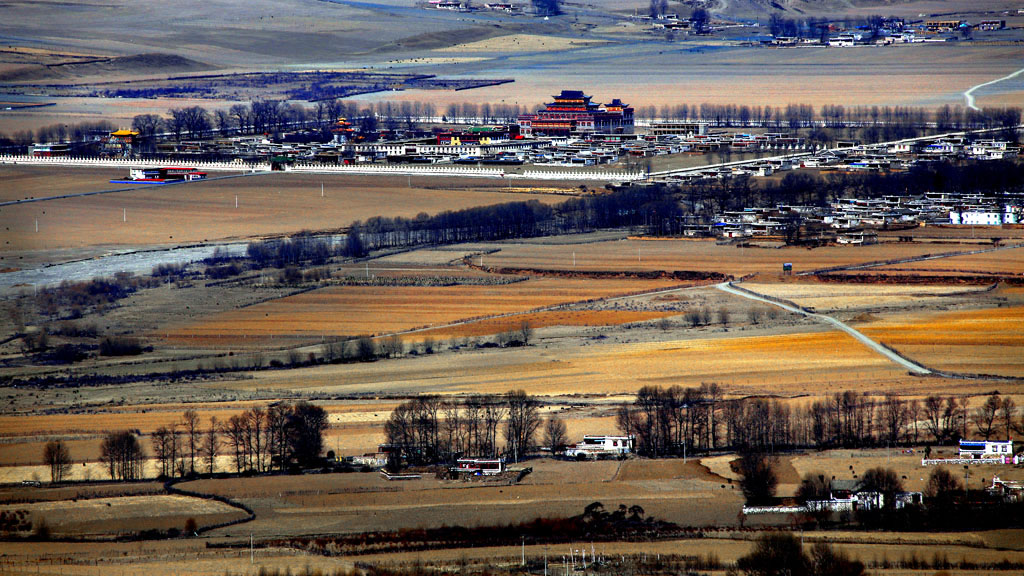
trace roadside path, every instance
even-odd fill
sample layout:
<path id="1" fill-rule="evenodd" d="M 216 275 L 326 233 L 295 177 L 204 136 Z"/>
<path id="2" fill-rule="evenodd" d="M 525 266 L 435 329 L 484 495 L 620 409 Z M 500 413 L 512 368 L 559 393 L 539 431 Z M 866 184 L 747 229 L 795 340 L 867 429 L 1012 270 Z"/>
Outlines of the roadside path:
<path id="1" fill-rule="evenodd" d="M 745 288 L 738 288 L 731 282 L 725 282 L 714 286 L 718 289 L 730 294 L 776 306 L 793 313 L 800 314 L 831 325 L 849 334 L 862 343 L 881 355 L 913 372 L 920 374 L 936 374 L 936 373 L 898 354 L 874 341 L 848 325 L 832 317 L 807 311 L 803 309 L 768 298 Z"/>
<path id="2" fill-rule="evenodd" d="M 1024 69 L 1020 69 L 1006 76 L 974 86 L 963 92 L 967 107 L 974 110 L 982 110 L 975 105 L 975 97 L 973 94 L 977 89 L 1011 79 L 1024 73 Z"/>

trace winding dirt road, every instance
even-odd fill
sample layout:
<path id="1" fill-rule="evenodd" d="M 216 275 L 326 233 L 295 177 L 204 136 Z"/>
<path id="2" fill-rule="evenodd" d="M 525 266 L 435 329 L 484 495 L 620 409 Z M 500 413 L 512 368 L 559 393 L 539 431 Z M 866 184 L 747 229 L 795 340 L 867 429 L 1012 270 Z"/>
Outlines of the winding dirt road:
<path id="1" fill-rule="evenodd" d="M 718 289 L 727 293 L 779 307 L 790 312 L 803 315 L 828 324 L 849 334 L 871 349 L 898 364 L 917 374 L 937 374 L 934 372 L 908 359 L 903 357 L 873 340 L 846 324 L 832 317 L 812 312 L 767 298 L 745 288 L 736 288 L 732 282 L 725 282 L 714 286 Z"/>

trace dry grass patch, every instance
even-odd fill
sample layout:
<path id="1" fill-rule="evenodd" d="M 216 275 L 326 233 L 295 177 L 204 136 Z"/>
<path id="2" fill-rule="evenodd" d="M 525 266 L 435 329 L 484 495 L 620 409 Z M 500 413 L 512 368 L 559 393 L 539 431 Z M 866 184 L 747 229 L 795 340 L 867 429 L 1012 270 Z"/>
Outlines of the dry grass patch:
<path id="1" fill-rule="evenodd" d="M 681 270 L 712 271 L 739 276 L 756 273 L 771 277 L 781 275 L 783 262 L 793 263 L 794 273 L 835 266 L 903 258 L 958 250 L 925 245 L 888 243 L 857 247 L 830 246 L 811 250 L 803 248 L 739 248 L 707 241 L 683 240 L 648 241 L 628 240 L 570 245 L 557 245 L 519 244 L 503 245 L 500 251 L 485 257 L 485 266 L 590 271 L 670 271 Z"/>
<path id="2" fill-rule="evenodd" d="M 244 517 L 245 513 L 220 502 L 176 495 L 155 495 L 102 498 L 73 501 L 40 502 L 29 504 L 16 504 L 0 506 L 4 510 L 24 509 L 29 511 L 37 522 L 42 518 L 49 525 L 53 533 L 59 535 L 88 535 L 121 534 L 153 529 L 164 530 L 173 528 L 182 529 L 188 518 L 194 518 L 199 526 L 213 524 Z"/>
<path id="3" fill-rule="evenodd" d="M 444 324 L 485 316 L 526 311 L 541 307 L 669 287 L 674 284 L 666 280 L 643 281 L 537 278 L 508 285 L 464 285 L 441 287 L 381 287 L 359 286 L 331 287 L 215 315 L 201 321 L 166 331 L 172 339 L 195 341 L 207 340 L 224 343 L 245 338 L 302 335 L 300 336 L 379 334 L 398 332 L 431 325 Z"/>
<path id="4" fill-rule="evenodd" d="M 983 292 L 984 288 L 934 285 L 846 284 L 822 283 L 810 281 L 805 283 L 749 283 L 744 285 L 753 291 L 794 302 L 802 306 L 812 307 L 819 312 L 829 312 L 880 307 L 895 307 L 934 302 L 937 297 L 961 295 L 967 292 Z"/>
<path id="5" fill-rule="evenodd" d="M 563 311 L 545 311 L 498 318 L 487 319 L 463 325 L 423 331 L 416 334 L 407 336 L 407 339 L 418 341 L 428 337 L 433 338 L 455 338 L 484 336 L 512 330 L 518 330 L 525 322 L 533 329 L 557 326 L 573 326 L 577 327 L 617 325 L 654 320 L 679 314 L 675 312 L 603 310 L 567 310 Z"/>
<path id="6" fill-rule="evenodd" d="M 496 185 L 472 181 L 412 177 L 412 188 L 405 177 L 271 173 L 169 186 L 156 186 L 139 190 L 5 207 L 0 211 L 0 228 L 13 232 L 4 250 L 31 250 L 106 245 L 169 244 L 292 233 L 302 230 L 337 230 L 357 221 L 380 215 L 413 217 L 422 212 L 432 213 L 478 206 L 535 199 L 545 202 L 561 201 L 557 195 L 510 194 Z M 67 177 L 61 168 L 49 168 L 49 174 L 56 174 L 60 187 L 79 192 L 127 187 L 108 183 L 111 171 L 71 171 Z M 41 176 L 19 180 L 24 186 L 5 187 L 5 194 L 14 198 L 34 194 Z M 39 233 L 34 232 L 34 220 L 39 219 Z M 321 198 L 321 183 L 325 184 L 325 196 Z M 116 176 L 126 177 L 126 171 Z"/>
<path id="7" fill-rule="evenodd" d="M 950 312 L 932 312 L 901 315 L 865 325 L 862 330 L 869 337 L 896 348 L 910 357 L 932 368 L 960 372 L 1014 376 L 1024 376 L 1024 307 L 1018 306 L 978 310 Z"/>

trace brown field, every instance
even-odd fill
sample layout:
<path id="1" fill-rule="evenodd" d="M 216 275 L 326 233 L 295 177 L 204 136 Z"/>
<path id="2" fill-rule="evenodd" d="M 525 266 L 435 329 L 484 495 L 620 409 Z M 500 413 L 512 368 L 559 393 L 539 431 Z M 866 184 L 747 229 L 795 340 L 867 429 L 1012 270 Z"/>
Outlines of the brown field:
<path id="1" fill-rule="evenodd" d="M 410 287 L 373 287 L 351 286 L 327 288 L 223 313 L 166 332 L 174 339 L 239 339 L 243 337 L 263 337 L 290 334 L 310 336 L 376 334 L 397 332 L 435 324 L 444 324 L 477 317 L 526 311 L 541 307 L 669 287 L 678 284 L 665 280 L 644 281 L 622 280 L 595 281 L 579 279 L 537 278 L 513 284 L 490 286 Z"/>
<path id="2" fill-rule="evenodd" d="M 127 178 L 127 170 L 107 168 L 90 168 L 48 167 L 17 165 L 5 165 L 0 168 L 0 176 L 3 180 L 3 186 L 0 186 L 0 202 L 28 199 L 112 189 L 129 188 L 133 185 L 110 184 L 110 180 Z"/>
<path id="3" fill-rule="evenodd" d="M 304 230 L 340 230 L 357 221 L 380 215 L 413 217 L 422 212 L 430 213 L 498 203 L 536 199 L 545 202 L 558 202 L 562 196 L 507 193 L 498 181 L 413 177 L 411 189 L 408 178 L 266 173 L 227 179 L 157 187 L 102 195 L 57 200 L 4 207 L 0 212 L 0 228 L 11 230 L 3 251 L 34 250 L 120 245 L 160 245 L 289 234 Z M 60 179 L 66 187 L 99 190 L 117 188 L 100 177 L 110 173 L 100 169 L 95 176 L 83 171 Z M 6 194 L 18 197 L 32 194 L 5 186 Z M 23 180 L 31 191 L 37 178 L 27 177 Z M 19 167 L 17 174 L 32 173 L 31 169 Z M 11 168 L 0 166 L 0 179 Z M 320 196 L 321 181 L 325 184 L 325 197 Z M 39 219 L 39 233 L 34 232 L 35 220 Z M 78 185 L 78 178 L 91 182 Z M 238 196 L 238 208 L 233 207 Z"/>
<path id="4" fill-rule="evenodd" d="M 44 518 L 54 534 L 60 536 L 71 536 L 125 534 L 150 529 L 166 530 L 172 528 L 183 529 L 187 518 L 194 518 L 200 527 L 245 517 L 245 513 L 220 502 L 191 497 L 173 495 L 131 496 L 68 501 L 41 502 L 26 504 L 0 505 L 0 511 L 27 510 L 37 522 Z"/>
<path id="5" fill-rule="evenodd" d="M 326 393 L 377 394 L 504 392 L 513 387 L 538 395 L 607 395 L 630 394 L 646 384 L 691 386 L 713 381 L 723 384 L 730 394 L 824 394 L 846 389 L 883 390 L 898 384 L 909 392 L 923 387 L 944 388 L 948 383 L 911 377 L 881 356 L 875 354 L 842 332 L 806 332 L 807 327 L 794 327 L 777 335 L 735 336 L 703 329 L 680 340 L 619 342 L 619 338 L 583 343 L 552 343 L 518 349 L 512 354 L 505 350 L 477 350 L 366 364 L 351 364 L 254 373 L 255 381 L 237 381 L 237 387 Z"/>
<path id="6" fill-rule="evenodd" d="M 938 305 L 969 300 L 972 294 L 985 294 L 985 287 L 973 287 L 941 285 L 916 285 L 880 284 L 876 285 L 819 283 L 809 279 L 805 282 L 789 283 L 760 283 L 752 282 L 744 283 L 743 286 L 758 293 L 794 302 L 800 305 L 813 308 L 820 313 L 830 313 L 864 309 L 896 308 L 914 305 Z"/>
<path id="7" fill-rule="evenodd" d="M 585 327 L 619 325 L 637 322 L 643 322 L 676 315 L 677 312 L 603 310 L 602 310 L 574 310 L 570 311 L 548 311 L 515 315 L 516 316 L 488 319 L 457 326 L 426 330 L 405 336 L 404 339 L 417 341 L 427 338 L 458 338 L 486 336 L 520 329 L 524 322 L 534 329 L 557 326 Z"/>
<path id="8" fill-rule="evenodd" d="M 870 337 L 893 347 L 929 367 L 957 372 L 1024 377 L 1024 307 L 1016 306 L 1003 308 L 950 312 L 925 312 L 893 316 L 864 325 L 863 332 Z"/>
<path id="9" fill-rule="evenodd" d="M 575 252 L 575 269 L 583 271 L 606 270 L 640 271 L 647 270 L 680 270 L 715 271 L 738 276 L 757 273 L 769 277 L 780 275 L 783 262 L 791 262 L 795 273 L 835 266 L 959 251 L 963 248 L 938 248 L 932 245 L 887 243 L 857 247 L 830 246 L 811 250 L 803 248 L 739 248 L 706 241 L 680 240 L 650 241 L 630 240 L 554 246 L 525 242 L 512 245 L 495 245 L 500 251 L 485 257 L 485 266 L 500 267 L 572 270 Z"/>
<path id="10" fill-rule="evenodd" d="M 300 533 L 312 517 L 320 517 L 318 531 L 338 533 L 409 527 L 433 527 L 456 524 L 469 525 L 526 521 L 539 517 L 555 517 L 579 514 L 586 505 L 599 500 L 608 508 L 638 503 L 657 517 L 689 525 L 734 524 L 741 500 L 736 489 L 694 462 L 670 464 L 638 460 L 621 463 L 613 461 L 580 463 L 539 459 L 523 464 L 534 469 L 520 484 L 485 482 L 436 481 L 431 474 L 412 482 L 387 482 L 376 474 L 350 474 L 298 479 L 288 477 L 189 482 L 184 488 L 228 494 L 250 504 L 257 512 L 258 519 L 243 526 L 246 533 L 251 530 L 259 536 Z M 238 534 L 237 527 L 215 531 L 215 535 Z"/>
<path id="11" fill-rule="evenodd" d="M 957 256 L 946 258 L 879 267 L 874 269 L 882 273 L 890 273 L 894 270 L 909 273 L 936 274 L 983 274 L 1024 276 L 1024 248 L 1018 248 L 963 256 Z"/>

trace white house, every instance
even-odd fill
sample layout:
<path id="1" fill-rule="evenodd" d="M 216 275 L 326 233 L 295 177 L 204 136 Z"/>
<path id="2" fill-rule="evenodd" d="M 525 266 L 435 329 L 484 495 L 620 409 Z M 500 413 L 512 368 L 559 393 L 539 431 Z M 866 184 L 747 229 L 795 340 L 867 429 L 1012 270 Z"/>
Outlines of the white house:
<path id="1" fill-rule="evenodd" d="M 993 458 L 1004 458 L 1013 456 L 1013 440 L 1001 441 L 982 441 L 960 440 L 959 445 L 959 454 L 960 458 L 970 458 L 974 459 Z"/>
<path id="2" fill-rule="evenodd" d="M 565 452 L 566 456 L 578 458 L 582 456 L 590 458 L 596 458 L 600 455 L 623 455 L 631 452 L 634 444 L 634 436 L 627 436 L 585 435 L 583 441 L 567 448 Z"/>
<path id="3" fill-rule="evenodd" d="M 1018 223 L 1018 217 L 1021 211 L 1020 207 L 1008 205 L 1006 205 L 1002 214 L 995 206 L 985 207 L 977 207 L 962 211 L 954 210 L 949 212 L 950 223 L 956 225 L 982 225 L 997 226 L 1003 224 L 1014 224 Z"/>

